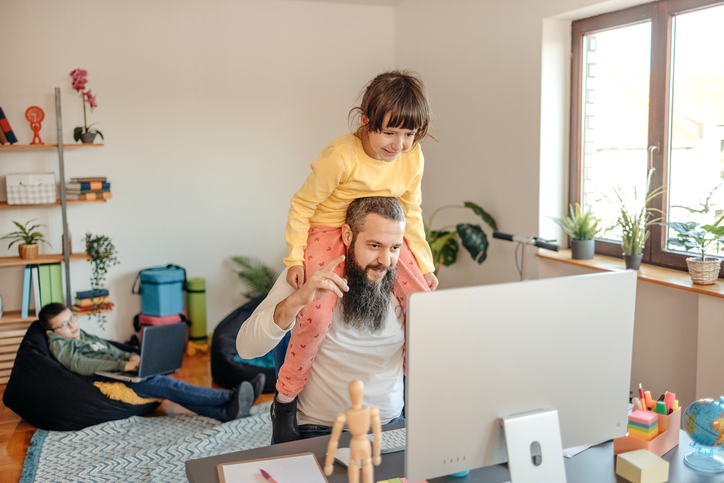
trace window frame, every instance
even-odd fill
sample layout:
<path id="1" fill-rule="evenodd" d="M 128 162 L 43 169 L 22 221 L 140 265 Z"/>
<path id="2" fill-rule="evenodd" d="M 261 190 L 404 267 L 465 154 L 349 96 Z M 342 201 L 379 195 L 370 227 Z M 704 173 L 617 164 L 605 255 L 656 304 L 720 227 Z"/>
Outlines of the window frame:
<path id="1" fill-rule="evenodd" d="M 613 29 L 651 21 L 651 56 L 649 94 L 648 135 L 649 166 L 654 168 L 651 181 L 652 190 L 664 185 L 668 178 L 671 86 L 672 28 L 674 16 L 724 4 L 724 0 L 661 0 L 572 22 L 570 114 L 569 165 L 569 203 L 581 202 L 582 170 L 583 94 L 582 90 L 584 45 L 584 36 Z M 643 249 L 642 262 L 686 271 L 686 258 L 690 256 L 666 251 L 666 226 L 654 225 L 649 228 L 651 234 Z M 623 259 L 620 243 L 596 238 L 595 253 Z M 665 189 L 663 194 L 650 201 L 649 208 L 665 212 L 668 205 L 668 193 Z M 719 274 L 724 277 L 724 265 Z"/>

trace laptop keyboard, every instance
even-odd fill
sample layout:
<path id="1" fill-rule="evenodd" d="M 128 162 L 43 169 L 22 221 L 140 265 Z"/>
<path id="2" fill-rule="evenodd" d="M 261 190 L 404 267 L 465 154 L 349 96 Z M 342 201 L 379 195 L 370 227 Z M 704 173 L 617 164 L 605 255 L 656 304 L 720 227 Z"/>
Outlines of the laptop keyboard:
<path id="1" fill-rule="evenodd" d="M 395 430 L 383 431 L 381 434 L 381 453 L 384 454 L 396 452 L 405 450 L 406 444 L 406 428 L 393 429 Z M 374 434 L 368 434 L 367 437 L 374 443 Z"/>

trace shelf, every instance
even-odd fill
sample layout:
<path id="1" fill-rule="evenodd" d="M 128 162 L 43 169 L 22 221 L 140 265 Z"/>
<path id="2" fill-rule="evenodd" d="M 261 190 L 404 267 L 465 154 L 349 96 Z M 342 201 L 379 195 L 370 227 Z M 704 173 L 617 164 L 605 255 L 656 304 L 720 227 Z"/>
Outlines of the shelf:
<path id="1" fill-rule="evenodd" d="M 17 144 L 10 144 L 0 145 L 0 150 L 16 150 L 39 149 L 44 149 L 57 148 L 59 144 L 43 144 L 39 145 L 23 144 Z M 78 143 L 76 144 L 63 144 L 63 148 L 90 147 L 101 147 L 105 144 L 86 144 Z"/>
<path id="2" fill-rule="evenodd" d="M 61 263 L 65 260 L 63 254 L 47 254 L 45 255 L 40 255 L 36 258 L 31 260 L 23 259 L 18 256 L 12 257 L 0 257 L 0 268 L 14 266 L 35 265 Z M 74 253 L 69 256 L 71 261 L 84 260 L 89 260 L 88 255 L 84 253 Z"/>
<path id="3" fill-rule="evenodd" d="M 2 317 L 0 317 L 0 325 L 19 324 L 26 323 L 30 323 L 38 319 L 34 315 L 27 318 L 21 318 L 21 310 L 13 310 L 9 311 L 4 311 Z M 34 309 L 28 312 L 34 314 Z"/>
<path id="4" fill-rule="evenodd" d="M 11 205 L 6 202 L 8 201 L 0 201 L 0 209 L 16 208 L 33 207 L 43 207 L 60 206 L 61 204 L 60 200 L 58 200 L 54 203 L 44 204 L 15 204 Z M 105 203 L 108 199 L 102 199 L 100 200 L 68 200 L 65 202 L 69 205 L 87 203 Z"/>
<path id="5" fill-rule="evenodd" d="M 661 267 L 642 263 L 637 273 L 639 280 L 705 295 L 724 298 L 724 280 L 720 279 L 717 283 L 710 285 L 698 285 L 693 283 L 688 272 Z M 593 259 L 585 260 L 577 260 L 571 259 L 571 249 L 563 249 L 558 252 L 543 250 L 539 251 L 536 255 L 541 258 L 548 259 L 598 271 L 616 271 L 625 270 L 625 264 L 623 259 L 600 255 L 595 255 Z"/>

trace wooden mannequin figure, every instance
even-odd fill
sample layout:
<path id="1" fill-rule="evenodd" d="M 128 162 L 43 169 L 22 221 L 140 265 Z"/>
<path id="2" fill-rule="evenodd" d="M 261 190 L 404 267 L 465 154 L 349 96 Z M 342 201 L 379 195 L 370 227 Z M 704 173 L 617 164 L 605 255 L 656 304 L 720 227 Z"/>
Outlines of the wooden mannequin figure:
<path id="1" fill-rule="evenodd" d="M 349 483 L 359 483 L 359 471 L 362 470 L 362 483 L 373 483 L 373 462 L 377 467 L 381 462 L 381 426 L 378 409 L 362 405 L 364 390 L 364 384 L 358 380 L 349 383 L 349 392 L 352 406 L 338 415 L 333 427 L 326 457 L 325 472 L 328 476 L 332 474 L 334 459 L 340 435 L 346 422 L 352 435 L 350 443 L 350 459 L 348 467 L 348 473 Z M 372 452 L 370 440 L 366 438 L 371 426 L 374 437 L 374 447 Z"/>

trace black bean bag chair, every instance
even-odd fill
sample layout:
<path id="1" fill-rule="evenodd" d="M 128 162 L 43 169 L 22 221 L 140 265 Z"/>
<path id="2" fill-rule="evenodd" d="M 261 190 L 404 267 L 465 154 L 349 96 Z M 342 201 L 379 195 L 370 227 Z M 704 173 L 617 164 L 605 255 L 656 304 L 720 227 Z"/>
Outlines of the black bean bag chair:
<path id="1" fill-rule="evenodd" d="M 222 387 L 229 389 L 235 388 L 243 381 L 249 381 L 260 372 L 265 374 L 266 380 L 263 392 L 268 393 L 274 392 L 276 380 L 274 368 L 261 367 L 249 362 L 241 362 L 234 359 L 237 355 L 236 342 L 236 337 L 241 326 L 264 299 L 265 295 L 253 299 L 235 310 L 222 320 L 215 329 L 212 338 L 210 359 L 212 379 Z"/>
<path id="2" fill-rule="evenodd" d="M 81 376 L 66 369 L 50 353 L 46 335 L 39 322 L 35 321 L 30 326 L 19 347 L 10 377 L 3 395 L 4 404 L 33 426 L 42 429 L 60 431 L 74 431 L 104 422 L 121 419 L 136 415 L 141 416 L 153 411 L 159 404 L 158 402 L 136 405 L 110 399 L 93 385 L 93 378 Z M 111 341 L 109 342 L 126 351 L 133 352 L 135 348 Z"/>

